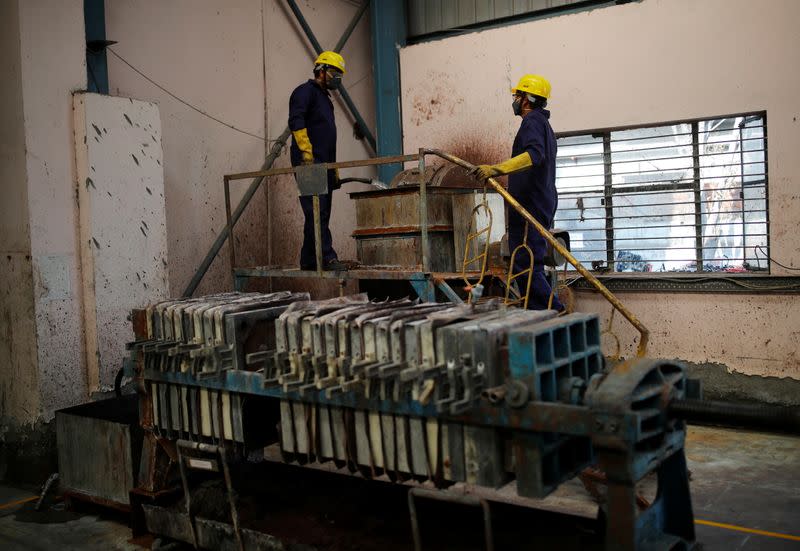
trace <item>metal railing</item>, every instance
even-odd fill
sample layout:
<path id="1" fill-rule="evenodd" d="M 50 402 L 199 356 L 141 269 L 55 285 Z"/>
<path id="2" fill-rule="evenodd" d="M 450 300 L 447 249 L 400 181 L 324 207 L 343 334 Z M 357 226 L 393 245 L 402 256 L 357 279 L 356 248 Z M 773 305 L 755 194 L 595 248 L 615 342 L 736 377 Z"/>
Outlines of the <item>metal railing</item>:
<path id="1" fill-rule="evenodd" d="M 223 181 L 226 211 L 226 234 L 230 234 L 237 220 L 231 212 L 230 183 L 237 180 L 252 179 L 258 183 L 257 187 L 268 178 L 284 175 L 295 174 L 303 170 L 304 166 L 298 166 L 224 175 Z M 415 161 L 419 160 L 419 155 L 398 155 L 400 156 L 380 157 L 365 160 L 328 163 L 320 163 L 313 166 L 326 170 L 354 168 Z M 323 269 L 321 243 L 321 225 L 318 195 L 312 195 L 314 206 L 313 210 L 315 245 L 315 256 L 318 275 L 321 275 Z M 231 268 L 232 272 L 236 267 L 236 249 L 235 240 L 231 238 L 229 249 Z M 427 264 L 423 260 L 423 271 L 427 270 Z"/>
<path id="2" fill-rule="evenodd" d="M 492 177 L 486 181 L 503 199 L 543 236 L 545 240 L 575 268 L 586 280 L 597 291 L 634 326 L 640 335 L 637 351 L 637 356 L 645 356 L 649 338 L 649 331 L 637 317 L 587 269 L 498 182 Z M 365 160 L 330 163 L 321 163 L 325 170 L 353 168 L 407 162 L 418 162 L 420 178 L 419 186 L 420 196 L 419 209 L 422 249 L 422 272 L 428 272 L 430 253 L 426 200 L 428 184 L 425 177 L 425 156 L 435 156 L 469 170 L 475 166 L 451 154 L 435 149 L 421 148 L 418 153 L 395 156 L 374 158 Z M 236 221 L 230 210 L 230 182 L 246 179 L 254 179 L 259 185 L 268 178 L 283 175 L 295 174 L 304 167 L 288 167 L 275 169 L 225 175 L 223 180 L 226 209 L 226 233 L 231 235 Z M 232 274 L 236 267 L 236 251 L 235 240 L 231 238 L 229 250 Z M 315 242 L 321 232 L 321 223 L 318 209 L 314 209 Z M 316 246 L 317 275 L 322 275 L 322 261 L 321 248 Z"/>
<path id="3" fill-rule="evenodd" d="M 587 269 L 537 220 L 494 178 L 490 178 L 486 181 L 497 193 L 501 195 L 508 205 L 518 212 L 525 220 L 535 228 L 538 233 L 582 275 L 591 286 L 595 289 L 618 311 L 633 325 L 640 334 L 640 338 L 637 349 L 637 356 L 641 357 L 646 354 L 649 338 L 649 331 L 639 319 L 601 282 Z M 434 149 L 420 149 L 420 165 L 424 167 L 424 155 L 430 155 L 437 156 L 468 170 L 475 166 L 451 154 Z"/>

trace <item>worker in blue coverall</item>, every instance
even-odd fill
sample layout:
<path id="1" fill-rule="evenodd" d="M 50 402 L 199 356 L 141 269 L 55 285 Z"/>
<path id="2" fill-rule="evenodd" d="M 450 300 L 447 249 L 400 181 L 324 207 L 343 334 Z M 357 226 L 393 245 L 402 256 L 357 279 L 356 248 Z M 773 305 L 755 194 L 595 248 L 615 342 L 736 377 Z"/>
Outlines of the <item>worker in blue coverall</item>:
<path id="1" fill-rule="evenodd" d="M 336 162 L 336 144 L 337 136 L 333 106 L 329 91 L 338 89 L 345 70 L 345 62 L 340 54 L 326 50 L 318 56 L 314 64 L 314 77 L 296 88 L 292 93 L 290 99 L 288 124 L 293 136 L 290 152 L 292 166 Z M 333 191 L 341 187 L 337 170 L 328 170 L 328 194 L 319 195 L 322 242 L 323 269 L 337 271 L 347 269 L 338 259 L 332 243 L 332 237 L 329 227 Z M 300 201 L 304 216 L 304 228 L 303 243 L 300 255 L 300 266 L 302 270 L 316 270 L 315 243 L 313 213 L 313 200 L 311 196 L 301 196 Z"/>
<path id="2" fill-rule="evenodd" d="M 550 112 L 545 109 L 551 90 L 551 84 L 542 76 L 529 74 L 522 77 L 517 86 L 511 89 L 514 98 L 512 106 L 514 115 L 523 118 L 512 148 L 512 158 L 496 165 L 479 165 L 471 173 L 481 180 L 508 174 L 508 191 L 531 215 L 547 229 L 551 229 L 557 208 L 558 198 L 555 184 L 557 143 L 554 133 L 549 121 Z M 519 273 L 530 268 L 533 261 L 533 272 L 528 309 L 547 309 L 552 289 L 544 272 L 544 259 L 547 249 L 546 240 L 529 224 L 527 242 L 533 253 L 533 259 L 523 250 L 519 251 L 515 258 L 513 273 Z M 508 208 L 508 242 L 510 252 L 522 244 L 525 236 L 525 220 L 516 210 Z M 551 309 L 562 311 L 564 307 L 554 294 Z M 522 293 L 527 287 L 527 277 L 521 277 L 516 280 Z"/>

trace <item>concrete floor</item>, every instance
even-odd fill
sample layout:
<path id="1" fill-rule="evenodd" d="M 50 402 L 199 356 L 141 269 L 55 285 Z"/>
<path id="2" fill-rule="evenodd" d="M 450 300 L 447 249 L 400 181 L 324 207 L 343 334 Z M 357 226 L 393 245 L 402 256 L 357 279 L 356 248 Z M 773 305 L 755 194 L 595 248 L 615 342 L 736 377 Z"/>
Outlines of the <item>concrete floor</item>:
<path id="1" fill-rule="evenodd" d="M 0 486 L 0 549 L 7 551 L 49 551 L 55 549 L 63 550 L 122 551 L 141 551 L 143 547 L 129 542 L 131 535 L 130 529 L 120 518 L 104 519 L 94 515 L 80 514 L 63 510 L 63 504 L 57 504 L 49 510 L 41 512 L 35 511 L 36 498 L 32 492 L 7 486 Z"/>
<path id="2" fill-rule="evenodd" d="M 800 549 L 800 438 L 704 427 L 692 427 L 689 432 L 687 452 L 692 478 L 692 491 L 698 538 L 705 550 L 759 550 Z M 19 502 L 34 496 L 32 492 L 0 485 L 0 548 L 5 550 L 54 549 L 140 550 L 144 547 L 130 541 L 130 531 L 120 518 L 107 518 L 58 510 L 38 513 L 33 510 L 35 501 Z M 722 528 L 710 523 L 730 525 Z"/>

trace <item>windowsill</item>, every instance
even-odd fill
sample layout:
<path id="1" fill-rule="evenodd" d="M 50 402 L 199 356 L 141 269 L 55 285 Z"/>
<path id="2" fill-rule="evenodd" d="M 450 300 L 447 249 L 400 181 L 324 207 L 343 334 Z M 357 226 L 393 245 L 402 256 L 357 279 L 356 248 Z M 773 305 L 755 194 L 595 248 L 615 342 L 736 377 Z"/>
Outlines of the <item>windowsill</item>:
<path id="1" fill-rule="evenodd" d="M 610 291 L 633 292 L 717 293 L 776 294 L 789 294 L 800 293 L 800 276 L 778 276 L 765 273 L 646 273 L 627 273 L 623 272 L 601 274 L 592 272 Z M 593 287 L 575 271 L 567 272 L 567 279 L 579 278 L 569 287 L 577 291 L 592 291 Z"/>

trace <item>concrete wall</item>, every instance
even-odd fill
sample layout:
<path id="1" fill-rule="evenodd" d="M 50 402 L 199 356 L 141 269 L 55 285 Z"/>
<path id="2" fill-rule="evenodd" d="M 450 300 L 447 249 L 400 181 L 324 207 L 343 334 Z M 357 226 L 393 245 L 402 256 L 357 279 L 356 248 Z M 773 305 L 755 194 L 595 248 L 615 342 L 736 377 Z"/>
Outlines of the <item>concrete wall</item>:
<path id="1" fill-rule="evenodd" d="M 460 151 L 480 151 L 488 162 L 502 152 L 507 156 L 519 121 L 512 116 L 509 88 L 523 73 L 544 73 L 553 83 L 551 123 L 558 132 L 651 123 L 766 109 L 768 118 L 770 247 L 773 257 L 789 266 L 800 266 L 798 190 L 800 131 L 798 97 L 800 90 L 800 74 L 796 70 L 800 33 L 794 22 L 800 18 L 800 4 L 791 0 L 754 3 L 743 0 L 647 0 L 530 22 L 410 46 L 401 50 L 402 101 L 405 151 L 427 146 Z M 723 364 L 730 371 L 753 375 L 800 378 L 800 300 L 797 296 L 654 294 L 620 293 L 621 297 L 652 331 L 650 353 L 657 356 Z M 591 293 L 579 293 L 577 308 L 609 315 L 609 306 Z M 630 355 L 636 345 L 620 316 L 615 323 L 624 344 L 623 354 Z M 773 263 L 772 274 L 789 273 Z"/>
<path id="2" fill-rule="evenodd" d="M 20 2 L 20 26 L 28 201 L 36 306 L 39 377 L 39 388 L 44 416 L 50 419 L 55 410 L 82 401 L 87 396 L 80 287 L 80 270 L 77 237 L 77 208 L 75 198 L 75 161 L 72 118 L 72 92 L 86 88 L 85 47 L 82 0 L 48 0 L 35 2 Z"/>
<path id="3" fill-rule="evenodd" d="M 22 90 L 22 71 L 20 53 L 19 12 L 17 2 L 3 2 L 0 6 L 0 48 L 5 53 L 0 59 L 0 72 L 4 77 L 0 82 L 0 184 L 4 198 L 0 204 L 0 281 L 4 282 L 0 290 L 0 363 L 3 367 L 0 379 L 0 415 L 3 419 L 12 418 L 31 421 L 39 410 L 38 389 L 38 373 L 36 369 L 36 347 L 32 274 L 25 152 L 25 135 Z"/>
<path id="4" fill-rule="evenodd" d="M 196 2 L 187 0 L 175 2 L 116 0 L 106 2 L 106 34 L 109 39 L 119 41 L 112 49 L 155 81 L 196 107 L 245 131 L 260 136 L 264 135 L 264 79 L 262 55 L 261 0 L 210 1 Z M 176 294 L 182 291 L 225 222 L 222 176 L 226 173 L 260 168 L 266 147 L 263 141 L 222 126 L 170 97 L 109 54 L 109 81 L 111 94 L 155 102 L 159 107 L 162 121 L 170 287 Z M 260 222 L 267 217 L 264 193 L 254 199 L 236 234 L 243 256 L 264 259 L 266 254 L 265 226 Z M 225 248 L 197 293 L 205 293 L 231 286 Z"/>
<path id="5" fill-rule="evenodd" d="M 0 165 L 4 195 L 2 203 L 2 280 L 5 284 L 0 299 L 0 329 L 3 335 L 0 357 L 4 369 L 1 386 L 0 417 L 11 426 L 25 426 L 41 418 L 50 419 L 55 409 L 76 403 L 87 396 L 79 289 L 80 267 L 77 255 L 77 237 L 71 92 L 86 86 L 82 1 L 77 0 L 4 3 L 2 7 L 3 82 L 0 88 L 2 161 Z"/>
<path id="6" fill-rule="evenodd" d="M 13 0 L 0 3 L 0 43 L 3 53 L 0 68 L 0 179 L 4 198 L 0 203 L 0 282 L 0 426 L 0 477 L 37 477 L 56 468 L 53 452 L 55 431 L 47 424 L 56 409 L 83 401 L 89 396 L 86 381 L 80 289 L 80 263 L 77 252 L 77 215 L 71 93 L 86 86 L 83 2 L 79 0 L 44 0 L 33 2 Z"/>
<path id="7" fill-rule="evenodd" d="M 210 114 L 252 134 L 275 139 L 287 126 L 288 98 L 292 89 L 310 76 L 313 62 L 311 50 L 284 2 L 277 0 L 193 1 L 185 0 L 173 2 L 119 0 L 106 3 L 107 37 L 120 42 L 111 48 L 162 86 Z M 109 54 L 109 77 L 111 93 L 159 103 L 163 127 L 163 134 L 170 287 L 175 294 L 182 291 L 225 222 L 222 177 L 227 173 L 259 169 L 270 143 L 236 132 L 194 111 L 164 93 Z M 297 264 L 302 230 L 302 217 L 292 179 L 274 180 L 256 196 L 235 230 L 240 265 Z M 368 20 L 366 14 L 343 51 L 349 70 L 345 83 L 351 85 L 351 94 L 370 125 L 375 125 Z M 300 6 L 324 47 L 332 47 L 358 7 L 355 2 L 331 0 L 324 2 L 300 2 Z M 355 248 L 349 235 L 353 228 L 354 212 L 343 193 L 337 191 L 331 228 L 341 257 L 355 257 Z M 335 105 L 339 134 L 339 160 L 366 158 L 369 152 L 352 138 L 352 124 L 338 100 Z M 227 246 L 214 263 L 197 293 L 206 293 L 231 287 Z M 249 181 L 234 182 L 234 201 Z M 275 166 L 288 166 L 288 154 L 283 154 Z"/>

